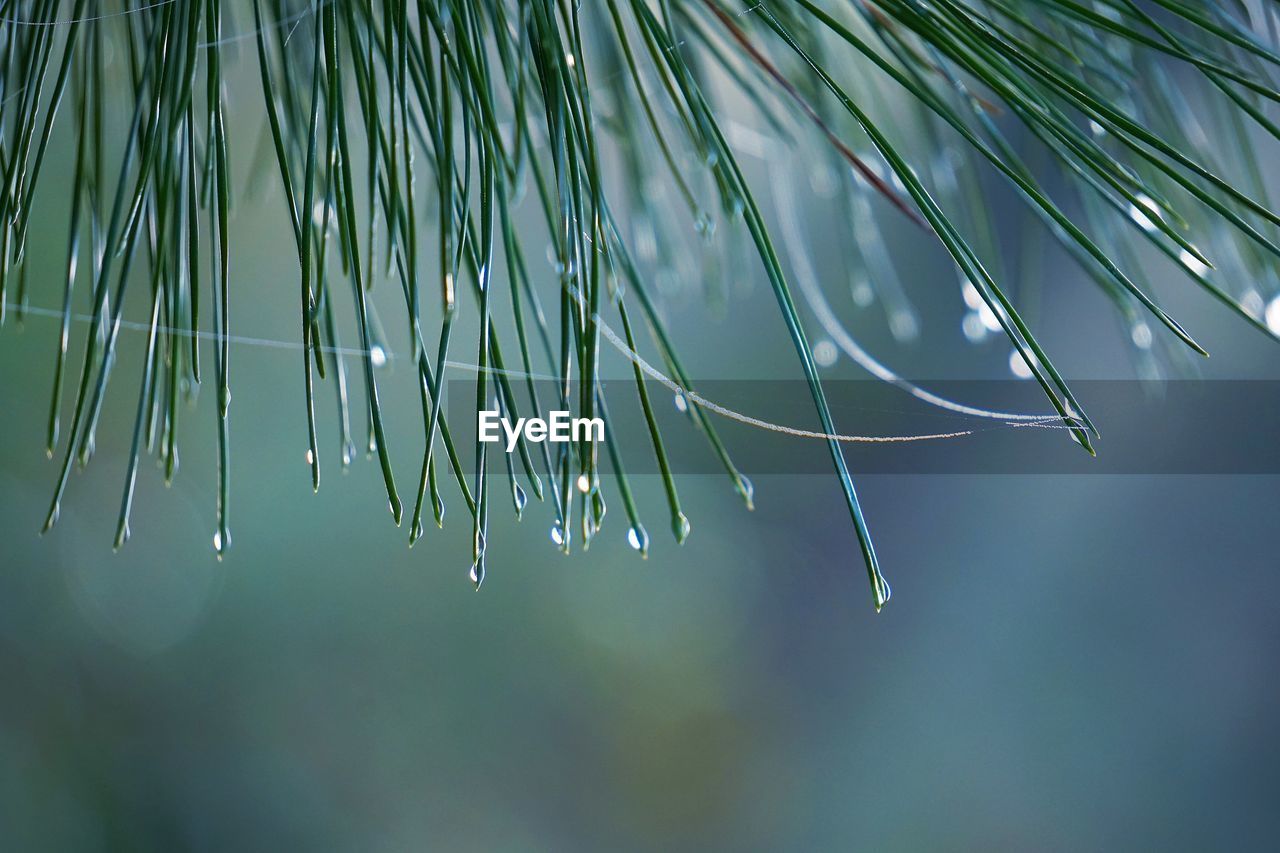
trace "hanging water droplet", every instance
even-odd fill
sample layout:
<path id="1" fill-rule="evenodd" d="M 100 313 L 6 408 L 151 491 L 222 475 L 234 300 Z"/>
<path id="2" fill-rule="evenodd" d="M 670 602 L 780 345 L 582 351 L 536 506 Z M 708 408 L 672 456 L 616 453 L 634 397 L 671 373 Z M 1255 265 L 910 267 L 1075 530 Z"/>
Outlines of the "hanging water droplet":
<path id="1" fill-rule="evenodd" d="M 479 563 L 477 562 L 472 565 L 469 572 L 469 577 L 472 583 L 478 588 L 481 581 L 481 571 L 479 567 Z"/>
<path id="2" fill-rule="evenodd" d="M 1011 352 L 1008 360 L 1011 373 L 1017 378 L 1022 379 L 1030 379 L 1033 375 L 1033 371 L 1021 353 L 1015 349 Z"/>
<path id="3" fill-rule="evenodd" d="M 520 517 L 527 503 L 527 496 L 524 490 L 519 483 L 513 483 L 513 498 L 518 519 Z"/>
<path id="4" fill-rule="evenodd" d="M 985 303 L 976 287 L 969 280 L 965 280 L 962 286 L 962 297 L 967 307 L 973 311 L 977 311 L 984 307 Z"/>
<path id="5" fill-rule="evenodd" d="M 716 225 L 715 219 L 708 213 L 703 211 L 696 216 L 694 224 L 696 232 L 705 240 L 709 242 L 714 236 Z"/>
<path id="6" fill-rule="evenodd" d="M 918 321 L 913 312 L 906 310 L 897 310 L 892 313 L 889 324 L 891 332 L 897 341 L 910 341 L 916 339 L 919 333 Z"/>
<path id="7" fill-rule="evenodd" d="M 1179 256 L 1179 260 L 1188 270 L 1197 275 L 1202 276 L 1209 271 L 1210 267 L 1190 252 L 1186 250 L 1182 250 Z"/>
<path id="8" fill-rule="evenodd" d="M 381 368 L 388 362 L 387 354 L 383 346 L 379 344 L 374 344 L 370 349 L 370 358 L 372 365 L 376 368 Z"/>
<path id="9" fill-rule="evenodd" d="M 644 528 L 637 525 L 630 528 L 627 534 L 627 540 L 631 548 L 638 551 L 642 554 L 647 554 L 649 540 L 647 533 Z"/>
<path id="10" fill-rule="evenodd" d="M 984 304 L 977 310 L 977 314 L 982 325 L 988 332 L 996 332 L 1000 331 L 1002 327 L 998 318 L 994 311 L 988 306 Z"/>
<path id="11" fill-rule="evenodd" d="M 564 542 L 563 532 L 559 522 L 551 527 L 550 536 L 551 540 L 558 546 L 562 546 Z"/>
<path id="12" fill-rule="evenodd" d="M 312 211 L 312 221 L 315 227 L 323 227 L 325 223 L 325 217 L 328 206 L 325 200 L 317 200 L 313 206 Z M 332 216 L 330 220 L 332 223 Z"/>
<path id="13" fill-rule="evenodd" d="M 874 300 L 874 291 L 869 282 L 865 279 L 861 278 L 854 282 L 851 288 L 851 296 L 856 306 L 864 308 L 872 304 Z"/>
<path id="14" fill-rule="evenodd" d="M 1280 293 L 1271 300 L 1266 309 L 1265 314 L 1265 318 L 1267 326 L 1273 333 L 1280 334 Z"/>
<path id="15" fill-rule="evenodd" d="M 688 411 L 688 403 L 683 393 L 677 392 L 674 396 L 674 405 L 677 410 L 683 413 Z"/>
<path id="16" fill-rule="evenodd" d="M 683 544 L 691 531 L 691 525 L 687 517 L 681 511 L 673 519 L 673 532 L 678 544 Z"/>
<path id="17" fill-rule="evenodd" d="M 349 467 L 354 458 L 356 451 L 354 443 L 349 440 L 343 443 L 342 458 L 342 464 L 344 468 Z"/>
<path id="18" fill-rule="evenodd" d="M 965 315 L 962 321 L 962 331 L 966 339 L 972 343 L 979 343 L 987 337 L 988 333 L 987 329 L 980 316 L 977 312 L 970 312 Z"/>
<path id="19" fill-rule="evenodd" d="M 587 475 L 584 473 L 579 475 L 576 481 L 576 485 L 579 491 L 585 494 L 591 490 L 591 482 Z"/>
<path id="20" fill-rule="evenodd" d="M 814 346 L 813 351 L 814 360 L 819 367 L 827 368 L 833 366 L 836 362 L 838 358 L 838 351 L 835 345 L 832 341 L 824 339 L 820 341 Z"/>
<path id="21" fill-rule="evenodd" d="M 1135 346 L 1142 349 L 1149 349 L 1153 341 L 1153 335 L 1150 327 L 1145 321 L 1138 321 L 1133 326 L 1131 330 L 1131 337 Z"/>
<path id="22" fill-rule="evenodd" d="M 305 458 L 308 466 L 314 465 L 315 458 L 314 457 L 314 452 L 310 449 L 308 449 L 305 454 Z"/>
<path id="23" fill-rule="evenodd" d="M 891 598 L 892 592 L 888 582 L 878 573 L 874 585 L 875 607 L 878 614 Z"/>
<path id="24" fill-rule="evenodd" d="M 596 530 L 599 531 L 607 512 L 607 508 L 601 491 L 598 488 L 592 492 L 591 499 L 591 508 L 593 523 Z"/>
<path id="25" fill-rule="evenodd" d="M 1140 227 L 1149 232 L 1155 230 L 1155 224 L 1148 214 L 1159 217 L 1161 213 L 1159 207 L 1154 200 L 1145 195 L 1138 195 L 1137 200 L 1141 206 L 1130 204 L 1129 209 L 1129 215 Z"/>

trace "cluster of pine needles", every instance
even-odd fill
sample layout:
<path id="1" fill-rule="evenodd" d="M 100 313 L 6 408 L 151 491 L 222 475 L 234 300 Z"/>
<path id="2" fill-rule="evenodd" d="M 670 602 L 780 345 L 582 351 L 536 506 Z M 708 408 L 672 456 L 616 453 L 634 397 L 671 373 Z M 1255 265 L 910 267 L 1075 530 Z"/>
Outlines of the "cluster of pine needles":
<path id="1" fill-rule="evenodd" d="M 998 175 L 1114 304 L 1141 348 L 1200 345 L 1156 303 L 1142 274 L 1152 249 L 1240 319 L 1275 337 L 1266 306 L 1276 298 L 1280 216 L 1271 209 L 1252 140 L 1280 136 L 1274 114 L 1277 8 L 1268 0 L 230 0 L 139 0 L 135 3 L 0 0 L 0 312 L 20 315 L 32 301 L 25 251 L 41 176 L 69 174 L 70 212 L 60 314 L 47 434 L 49 456 L 61 459 L 45 529 L 55 524 L 72 469 L 90 460 L 118 345 L 130 287 L 151 298 L 116 546 L 126 541 L 139 456 L 155 453 L 171 478 L 177 463 L 180 410 L 202 382 L 215 386 L 219 471 L 215 548 L 228 548 L 232 303 L 256 298 L 235 271 L 232 149 L 265 162 L 283 195 L 298 264 L 298 319 L 309 465 L 318 489 L 323 458 L 315 402 L 317 382 L 336 388 L 342 465 L 355 454 L 350 408 L 362 407 L 396 523 L 406 508 L 388 454 L 378 387 L 378 339 L 368 297 L 377 280 L 399 288 L 421 403 L 423 451 L 408 522 L 412 541 L 422 535 L 426 513 L 443 522 L 442 487 L 453 479 L 473 525 L 472 581 L 483 582 L 493 461 L 483 442 L 466 461 L 442 412 L 442 377 L 451 355 L 475 356 L 477 410 L 498 407 L 509 419 L 551 405 L 610 422 L 600 383 L 602 341 L 628 354 L 678 541 L 689 533 L 642 370 L 646 348 L 677 388 L 697 393 L 662 320 L 651 258 L 679 251 L 670 222 L 685 218 L 712 243 L 736 239 L 754 247 L 805 375 L 879 608 L 889 598 L 805 330 L 805 309 L 843 334 L 809 272 L 797 303 L 795 228 L 778 243 L 740 163 L 742 135 L 767 139 L 766 168 L 780 172 L 786 148 L 819 142 L 839 223 L 855 232 L 841 247 L 858 302 L 876 295 L 909 319 L 878 229 L 895 216 L 949 254 L 970 307 L 1009 339 L 1014 355 L 1044 391 L 1064 431 L 1090 453 L 1097 430 L 1014 304 L 978 173 Z M 603 444 L 518 446 L 505 460 L 505 482 L 520 513 L 527 488 L 554 511 L 553 537 L 564 550 L 597 535 L 605 513 L 600 454 L 607 454 L 636 549 L 649 544 L 611 427 Z M 748 507 L 753 493 L 702 405 L 686 409 Z M 266 112 L 260 142 L 229 139 L 228 110 Z M 847 352 L 926 401 L 966 411 L 891 374 L 843 335 Z M 76 305 L 90 316 L 78 377 L 67 362 Z M 71 163 L 50 163 L 54 134 L 75 140 Z M 515 205 L 532 205 L 545 227 L 516 227 Z M 762 128 L 750 135 L 727 117 L 729 100 Z M 533 375 L 554 374 L 557 400 L 540 400 Z M 454 341 L 453 328 L 468 313 L 479 337 Z M 231 86 L 226 77 L 233 62 L 257 66 Z M 504 290 L 511 317 L 496 313 L 493 288 Z M 338 330 L 354 327 L 359 343 L 344 349 Z M 636 191 L 661 183 L 671 195 Z M 213 340 L 209 365 L 199 343 Z"/>

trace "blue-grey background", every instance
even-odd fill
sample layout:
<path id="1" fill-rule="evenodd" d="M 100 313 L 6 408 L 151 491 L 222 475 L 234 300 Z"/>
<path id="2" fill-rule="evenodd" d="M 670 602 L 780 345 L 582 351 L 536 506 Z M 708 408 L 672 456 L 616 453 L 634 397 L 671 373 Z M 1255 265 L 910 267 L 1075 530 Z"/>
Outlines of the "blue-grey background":
<path id="1" fill-rule="evenodd" d="M 42 447 L 57 322 L 31 315 L 20 329 L 12 317 L 0 337 L 0 840 L 5 849 L 956 849 L 1206 848 L 1271 849 L 1279 826 L 1280 543 L 1276 476 L 879 475 L 857 481 L 895 599 L 877 616 L 835 478 L 821 475 L 759 477 L 754 513 L 746 513 L 721 477 L 688 475 L 679 481 L 694 533 L 682 548 L 670 541 L 657 479 L 636 483 L 654 546 L 645 562 L 627 547 L 621 504 L 612 491 L 604 530 L 588 554 L 564 558 L 549 542 L 550 511 L 533 505 L 517 525 L 497 486 L 487 583 L 477 594 L 467 580 L 470 523 L 452 490 L 445 531 L 430 530 L 412 551 L 389 517 L 376 464 L 361 457 L 340 475 L 330 389 L 321 391 L 324 483 L 313 496 L 306 463 L 299 353 L 245 344 L 233 347 L 233 548 L 221 564 L 213 559 L 214 438 L 210 389 L 183 419 L 180 473 L 172 488 L 144 461 L 129 545 L 110 551 L 133 413 L 142 334 L 125 332 L 93 464 L 73 478 L 57 529 L 37 537 L 56 474 Z M 840 294 L 839 223 L 816 217 L 811 245 L 841 313 L 868 347 L 917 379 L 1007 378 L 1007 346 L 965 342 L 955 275 L 921 231 L 894 230 L 903 279 L 921 311 L 921 339 L 909 346 L 890 341 L 879 309 L 859 312 Z M 664 298 L 673 336 L 697 377 L 786 379 L 800 376 L 767 285 L 749 271 L 725 309 L 705 307 L 696 277 Z M 237 215 L 232 320 L 239 335 L 294 339 L 298 275 L 276 195 L 244 193 Z M 1109 305 L 1053 254 L 1040 267 L 1035 324 L 1069 378 L 1127 378 L 1135 375 Z M 1210 378 L 1280 378 L 1280 352 L 1160 265 L 1148 270 L 1169 307 L 1214 354 L 1200 369 Z M 68 149 L 58 142 L 32 253 L 31 304 L 58 307 L 66 205 L 58 192 Z M 380 374 L 401 490 L 411 501 L 421 446 L 413 373 L 396 359 Z M 404 354 L 397 284 L 377 285 L 390 346 Z M 1022 218 L 996 214 L 1016 254 Z M 830 376 L 863 378 L 843 359 Z M 900 432 L 934 428 L 904 416 Z M 75 326 L 73 370 L 86 327 Z"/>

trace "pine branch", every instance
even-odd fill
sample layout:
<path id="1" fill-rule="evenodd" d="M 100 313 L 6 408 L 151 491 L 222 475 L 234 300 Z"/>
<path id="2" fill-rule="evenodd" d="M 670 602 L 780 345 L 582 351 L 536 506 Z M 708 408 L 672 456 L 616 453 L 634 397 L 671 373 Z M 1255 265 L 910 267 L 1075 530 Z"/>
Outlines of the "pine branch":
<path id="1" fill-rule="evenodd" d="M 219 476 L 215 549 L 229 548 L 232 302 L 238 292 L 231 154 L 255 147 L 229 133 L 229 107 L 265 112 L 264 162 L 250 164 L 282 193 L 298 262 L 299 321 L 309 470 L 316 490 L 324 467 L 316 380 L 336 393 L 342 466 L 353 458 L 352 406 L 363 408 L 396 524 L 403 510 L 384 426 L 378 375 L 386 350 L 368 295 L 377 282 L 398 285 L 421 403 L 423 452 L 409 539 L 421 538 L 428 495 L 437 525 L 445 518 L 441 479 L 453 479 L 473 524 L 473 583 L 484 580 L 493 468 L 486 443 L 476 442 L 470 473 L 444 416 L 442 385 L 461 315 L 478 319 L 476 410 L 541 411 L 535 373 L 555 376 L 556 404 L 585 418 L 601 417 L 634 548 L 650 547 L 601 389 L 602 344 L 629 357 L 678 542 L 690 532 L 644 380 L 651 350 L 748 508 L 753 497 L 663 323 L 651 268 L 671 265 L 682 244 L 670 222 L 683 216 L 714 245 L 746 236 L 765 272 L 810 391 L 879 607 L 890 597 L 826 399 L 805 318 L 812 315 L 864 368 L 929 404 L 979 417 L 1016 417 L 940 398 L 874 361 L 839 324 L 816 281 L 793 282 L 773 234 L 740 160 L 740 130 L 720 106 L 729 92 L 746 102 L 773 154 L 816 140 L 828 154 L 839 210 L 860 232 L 844 247 L 860 302 L 879 296 L 893 310 L 895 334 L 909 334 L 911 314 L 869 212 L 880 206 L 949 254 L 971 313 L 964 327 L 974 340 L 999 329 L 1012 346 L 1012 362 L 1037 381 L 1067 434 L 1092 454 L 1098 431 L 1018 309 L 1000 265 L 998 238 L 974 174 L 994 171 L 1117 307 L 1145 358 L 1157 346 L 1207 353 L 1153 297 L 1134 252 L 1148 246 L 1174 261 L 1194 285 L 1263 334 L 1280 338 L 1279 219 L 1269 200 L 1252 139 L 1279 136 L 1273 23 L 1245 4 L 1172 0 L 932 0 L 598 0 L 351 0 L 164 0 L 136 5 L 0 0 L 0 323 L 42 302 L 27 280 L 29 224 L 51 170 L 69 175 L 70 213 L 60 307 L 46 448 L 62 457 L 45 529 L 56 523 L 73 463 L 87 464 L 116 361 L 119 331 L 141 322 L 148 334 L 116 547 L 127 540 L 138 459 L 145 448 L 177 471 L 181 403 L 205 380 L 216 384 Z M 598 446 L 588 440 L 554 455 L 521 439 L 502 470 L 518 516 L 530 493 L 552 506 L 556 543 L 589 545 L 606 515 Z M 87 291 L 91 312 L 74 392 L 65 381 L 73 307 Z M 236 62 L 255 64 L 258 92 L 232 92 L 226 71 Z M 129 321 L 123 306 L 142 281 L 149 285 L 149 318 Z M 512 209 L 527 193 L 546 229 L 518 227 Z M 526 258 L 549 238 L 555 274 L 535 274 Z M 58 134 L 74 141 L 74 160 L 52 169 L 48 155 Z M 339 337 L 341 310 L 353 315 L 359 345 L 346 350 Z M 668 206 L 637 187 L 670 184 L 679 203 Z M 202 370 L 199 340 L 213 339 L 213 371 Z M 804 253 L 795 227 L 783 234 L 786 254 Z M 494 287 L 509 294 L 511 318 L 495 310 Z M 1037 169 L 1015 134 L 1034 140 Z M 112 113 L 128 116 L 125 130 L 109 130 Z"/>

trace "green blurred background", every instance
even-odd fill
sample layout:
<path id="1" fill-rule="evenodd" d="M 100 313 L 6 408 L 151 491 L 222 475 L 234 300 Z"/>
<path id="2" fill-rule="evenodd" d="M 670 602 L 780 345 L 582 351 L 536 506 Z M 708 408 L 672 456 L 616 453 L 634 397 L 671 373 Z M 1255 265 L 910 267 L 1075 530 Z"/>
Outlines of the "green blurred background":
<path id="1" fill-rule="evenodd" d="M 680 548 L 667 536 L 659 482 L 648 476 L 637 484 L 655 546 L 644 562 L 628 547 L 618 499 L 589 554 L 565 558 L 549 542 L 550 512 L 532 505 L 519 525 L 497 487 L 487 583 L 477 594 L 467 580 L 470 526 L 453 491 L 445 531 L 432 528 L 411 552 L 390 519 L 376 463 L 362 457 L 340 475 L 330 390 L 321 392 L 325 479 L 313 496 L 306 464 L 300 355 L 288 350 L 238 344 L 233 350 L 231 551 L 221 564 L 213 556 L 214 436 L 210 390 L 184 415 L 180 475 L 168 490 L 151 461 L 142 464 L 130 543 L 118 554 L 110 550 L 137 392 L 136 367 L 145 335 L 125 331 L 93 464 L 73 478 L 58 527 L 38 537 L 56 471 L 42 449 L 57 321 L 35 315 L 0 332 L 0 838 L 4 849 L 893 849 L 1270 848 L 1279 827 L 1280 593 L 1276 477 L 876 476 L 857 480 L 895 600 L 874 614 L 861 559 L 833 476 L 758 478 L 755 513 L 746 513 L 721 477 L 680 479 L 694 535 Z M 868 347 L 918 379 L 1007 376 L 1007 346 L 970 346 L 960 331 L 961 295 L 939 250 L 914 250 L 924 234 L 901 231 L 902 275 L 921 310 L 921 340 L 897 347 L 877 312 L 841 308 Z M 666 294 L 673 336 L 697 377 L 799 377 L 770 293 L 751 271 L 726 309 L 706 307 L 695 282 Z M 232 321 L 238 335 L 294 339 L 298 276 L 276 194 L 244 192 L 237 212 Z M 1108 303 L 1049 255 L 1035 323 L 1070 377 L 1133 376 Z M 1181 284 L 1160 293 L 1214 355 L 1207 376 L 1280 378 L 1276 349 Z M 31 304 L 57 308 L 65 243 L 65 139 L 53 149 L 41 230 L 32 237 Z M 395 359 L 380 376 L 401 489 L 413 496 L 421 431 L 413 373 Z M 380 283 L 377 296 L 393 350 L 405 352 L 395 284 Z M 841 278 L 826 253 L 840 226 L 827 221 L 813 233 L 818 268 Z M 73 328 L 73 370 L 86 328 Z M 842 359 L 831 376 L 861 376 Z"/>

